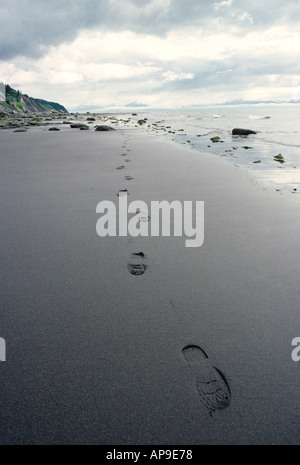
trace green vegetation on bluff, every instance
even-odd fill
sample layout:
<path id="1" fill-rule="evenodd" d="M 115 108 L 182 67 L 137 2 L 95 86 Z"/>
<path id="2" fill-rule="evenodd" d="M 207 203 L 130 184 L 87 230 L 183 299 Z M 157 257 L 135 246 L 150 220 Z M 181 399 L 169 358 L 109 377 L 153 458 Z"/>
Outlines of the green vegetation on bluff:
<path id="1" fill-rule="evenodd" d="M 6 102 L 0 102 L 0 112 L 2 111 L 5 113 L 16 113 L 14 114 L 23 113 L 37 113 L 51 111 L 67 114 L 68 112 L 65 107 L 57 103 L 53 102 L 49 102 L 45 100 L 41 99 L 37 99 L 30 97 L 26 94 L 22 94 L 19 90 L 14 89 L 8 85 L 5 86 L 6 94 Z"/>

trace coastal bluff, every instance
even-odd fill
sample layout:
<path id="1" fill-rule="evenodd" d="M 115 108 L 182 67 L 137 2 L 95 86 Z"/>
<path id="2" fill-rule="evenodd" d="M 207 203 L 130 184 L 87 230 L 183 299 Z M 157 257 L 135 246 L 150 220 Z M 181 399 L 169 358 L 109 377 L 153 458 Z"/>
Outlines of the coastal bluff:
<path id="1" fill-rule="evenodd" d="M 51 102 L 41 99 L 37 99 L 24 94 L 18 90 L 13 89 L 12 87 L 7 84 L 5 86 L 5 100 L 0 101 L 0 116 L 4 117 L 7 116 L 21 115 L 43 113 L 48 112 L 52 112 L 64 114 L 68 114 L 68 110 L 60 104 L 55 102 Z"/>

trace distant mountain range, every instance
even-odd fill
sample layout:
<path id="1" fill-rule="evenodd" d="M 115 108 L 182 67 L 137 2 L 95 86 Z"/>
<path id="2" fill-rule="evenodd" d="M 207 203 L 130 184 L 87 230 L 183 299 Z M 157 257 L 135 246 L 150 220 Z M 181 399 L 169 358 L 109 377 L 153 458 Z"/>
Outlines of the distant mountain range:
<path id="1" fill-rule="evenodd" d="M 30 97 L 26 94 L 21 93 L 20 91 L 14 89 L 8 85 L 5 85 L 5 101 L 0 101 L 0 112 L 3 112 L 7 114 L 28 113 L 35 113 L 48 112 L 48 111 L 61 113 L 68 114 L 68 110 L 63 106 L 59 104 L 54 102 L 50 102 L 42 99 L 38 99 Z"/>
<path id="2" fill-rule="evenodd" d="M 282 100 L 278 101 L 274 100 L 248 100 L 236 99 L 238 100 L 229 101 L 219 104 L 220 105 L 247 105 L 266 104 L 283 104 L 296 103 L 300 103 L 300 99 L 295 99 L 287 101 L 288 100 Z"/>

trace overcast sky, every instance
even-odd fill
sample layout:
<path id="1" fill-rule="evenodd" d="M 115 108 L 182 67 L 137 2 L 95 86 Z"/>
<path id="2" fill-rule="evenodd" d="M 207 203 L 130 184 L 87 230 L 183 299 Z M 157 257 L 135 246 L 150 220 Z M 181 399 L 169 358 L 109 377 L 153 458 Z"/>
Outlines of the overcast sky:
<path id="1" fill-rule="evenodd" d="M 193 0 L 0 0 L 0 80 L 34 97 L 60 102 L 69 110 L 117 107 L 137 107 L 141 105 L 166 108 L 226 102 L 236 100 L 283 100 L 300 99 L 300 0 L 225 0 L 221 1 Z"/>

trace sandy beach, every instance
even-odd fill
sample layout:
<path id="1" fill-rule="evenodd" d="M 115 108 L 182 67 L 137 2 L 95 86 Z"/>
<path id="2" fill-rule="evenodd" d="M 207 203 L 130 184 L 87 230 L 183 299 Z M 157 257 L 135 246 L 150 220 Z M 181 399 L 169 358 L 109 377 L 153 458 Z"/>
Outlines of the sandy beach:
<path id="1" fill-rule="evenodd" d="M 238 168 L 224 163 L 222 159 L 157 139 L 136 129 L 120 129 L 110 132 L 81 131 L 68 128 L 53 133 L 44 128 L 33 128 L 24 134 L 6 130 L 0 132 L 1 190 L 1 300 L 0 335 L 6 342 L 7 360 L 0 365 L 0 444 L 67 444 L 138 445 L 299 444 L 300 402 L 299 363 L 292 361 L 292 338 L 300 337 L 299 306 L 300 240 L 299 195 L 271 193 L 250 182 Z M 103 199 L 118 203 L 118 191 L 128 189 L 128 201 L 205 201 L 205 238 L 202 247 L 186 248 L 184 237 L 98 237 L 96 205 Z M 144 253 L 145 274 L 133 275 L 127 269 L 133 254 Z"/>

